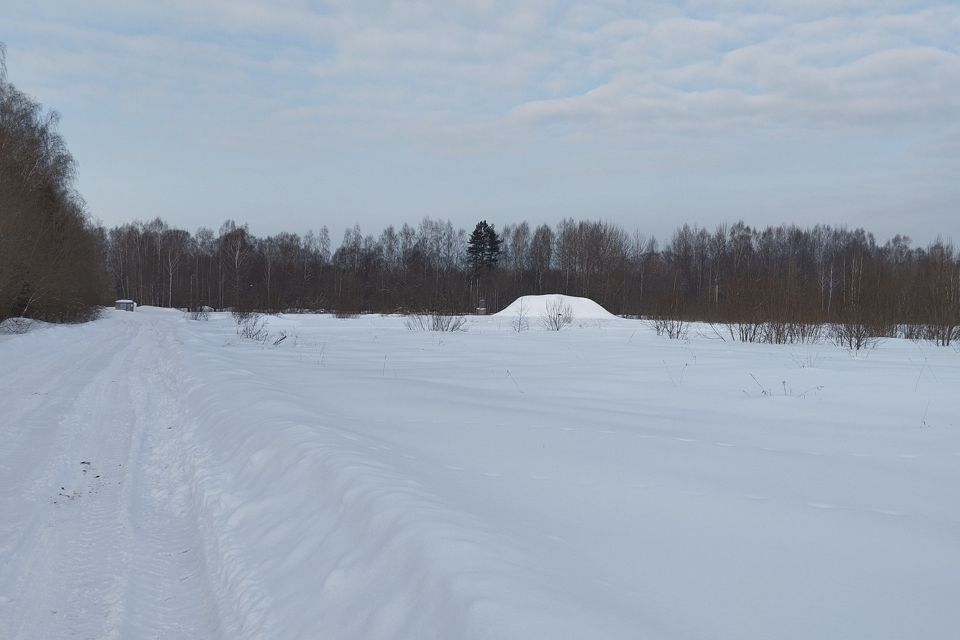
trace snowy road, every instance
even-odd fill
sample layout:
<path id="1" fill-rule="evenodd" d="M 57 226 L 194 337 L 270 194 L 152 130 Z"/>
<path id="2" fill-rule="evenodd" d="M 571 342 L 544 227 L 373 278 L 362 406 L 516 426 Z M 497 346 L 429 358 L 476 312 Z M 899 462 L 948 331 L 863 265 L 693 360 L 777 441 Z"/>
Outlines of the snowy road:
<path id="1" fill-rule="evenodd" d="M 4 487 L 0 512 L 5 514 L 0 527 L 0 638 L 215 638 L 219 627 L 217 607 L 207 579 L 196 515 L 185 496 L 190 492 L 177 462 L 177 430 L 182 426 L 175 376 L 177 350 L 170 345 L 171 323 L 132 313 L 82 327 L 53 328 L 17 338 L 13 344 L 3 344 L 5 374 L 3 381 L 3 439 L 0 445 L 0 486 Z"/>
<path id="2" fill-rule="evenodd" d="M 636 321 L 585 322 L 560 334 L 533 330 L 518 335 L 497 318 L 474 321 L 468 333 L 440 335 L 407 331 L 399 318 L 290 316 L 269 319 L 268 331 L 289 336 L 277 346 L 240 340 L 228 314 L 195 323 L 170 310 L 144 309 L 135 314 L 113 313 L 95 323 L 0 338 L 0 638 L 299 638 L 378 639 L 463 638 L 844 639 L 956 638 L 960 614 L 960 358 L 956 351 L 893 340 L 858 358 L 828 345 L 774 346 L 732 344 L 698 335 L 685 342 L 661 339 Z"/>

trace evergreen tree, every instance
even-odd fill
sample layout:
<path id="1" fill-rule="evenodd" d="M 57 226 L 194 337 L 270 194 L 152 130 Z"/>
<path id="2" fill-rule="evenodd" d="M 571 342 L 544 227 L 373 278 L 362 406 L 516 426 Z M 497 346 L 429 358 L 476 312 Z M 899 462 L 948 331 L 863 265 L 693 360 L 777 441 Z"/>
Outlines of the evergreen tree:
<path id="1" fill-rule="evenodd" d="M 473 272 L 477 273 L 482 269 L 492 269 L 496 267 L 500 257 L 502 240 L 492 224 L 488 224 L 486 220 L 478 222 L 468 241 L 467 252 L 467 262 Z"/>
<path id="2" fill-rule="evenodd" d="M 485 239 L 485 243 L 483 259 L 484 266 L 489 269 L 495 268 L 499 260 L 501 249 L 502 240 L 492 224 L 486 226 L 484 231 Z"/>
<path id="3" fill-rule="evenodd" d="M 487 230 L 489 227 L 486 220 L 481 220 L 474 229 L 467 241 L 467 263 L 473 273 L 478 273 L 484 265 L 486 261 L 487 249 Z"/>

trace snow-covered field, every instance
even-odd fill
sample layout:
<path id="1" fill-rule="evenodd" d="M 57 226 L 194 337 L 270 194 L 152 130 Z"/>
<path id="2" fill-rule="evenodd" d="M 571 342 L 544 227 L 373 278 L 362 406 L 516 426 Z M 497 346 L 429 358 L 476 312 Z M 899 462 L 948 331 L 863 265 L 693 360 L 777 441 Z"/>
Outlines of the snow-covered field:
<path id="1" fill-rule="evenodd" d="M 639 321 L 591 318 L 558 332 L 514 332 L 508 317 L 474 318 L 467 333 L 412 332 L 396 317 L 287 316 L 269 319 L 268 331 L 289 336 L 277 346 L 238 339 L 231 316 L 215 313 L 208 322 L 187 320 L 177 312 L 142 307 L 137 313 L 111 312 L 97 322 L 0 337 L 0 638 L 216 638 L 455 639 L 460 638 L 955 639 L 960 631 L 960 352 L 894 340 L 856 357 L 832 346 L 764 346 L 726 343 L 693 330 L 689 341 L 666 341 Z"/>

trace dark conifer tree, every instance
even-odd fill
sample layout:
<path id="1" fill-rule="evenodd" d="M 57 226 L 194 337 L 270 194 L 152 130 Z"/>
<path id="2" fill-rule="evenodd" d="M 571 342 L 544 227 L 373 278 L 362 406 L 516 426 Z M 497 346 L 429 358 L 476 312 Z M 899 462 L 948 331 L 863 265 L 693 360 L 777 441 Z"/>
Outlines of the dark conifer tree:
<path id="1" fill-rule="evenodd" d="M 483 221 L 478 222 L 468 241 L 467 252 L 467 263 L 473 273 L 478 273 L 488 262 L 489 231 L 490 227 L 484 219 Z"/>
<path id="2" fill-rule="evenodd" d="M 484 232 L 485 238 L 485 242 L 483 258 L 483 263 L 486 268 L 491 269 L 496 267 L 500 257 L 502 240 L 497 233 L 492 224 L 486 226 Z"/>
<path id="3" fill-rule="evenodd" d="M 478 273 L 483 269 L 491 270 L 496 267 L 500 257 L 502 240 L 492 224 L 488 224 L 486 220 L 478 222 L 468 241 L 467 252 L 467 261 L 472 273 Z"/>

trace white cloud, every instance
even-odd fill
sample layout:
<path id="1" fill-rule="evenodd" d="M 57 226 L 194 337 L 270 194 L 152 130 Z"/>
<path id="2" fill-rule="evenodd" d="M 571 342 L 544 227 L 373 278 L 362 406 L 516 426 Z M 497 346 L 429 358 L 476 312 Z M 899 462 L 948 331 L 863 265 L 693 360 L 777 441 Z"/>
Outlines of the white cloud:
<path id="1" fill-rule="evenodd" d="M 890 128 L 953 122 L 960 110 L 960 59 L 954 47 L 939 47 L 924 40 L 935 41 L 950 10 L 942 7 L 907 15 L 821 17 L 801 22 L 784 21 L 770 30 L 776 19 L 758 20 L 758 15 L 746 16 L 749 27 L 736 15 L 720 21 L 671 19 L 652 24 L 636 19 L 622 20 L 601 29 L 606 40 L 619 40 L 604 68 L 610 76 L 604 82 L 574 94 L 528 100 L 513 107 L 505 121 L 530 127 L 559 119 L 577 123 L 599 134 L 608 129 L 614 136 L 622 135 L 632 124 L 655 121 L 660 134 L 673 127 L 686 132 L 693 121 L 707 129 L 725 130 L 738 124 L 776 128 L 823 126 L 825 133 L 859 132 L 870 126 L 890 132 Z M 769 27 L 762 35 L 755 32 L 757 23 Z"/>
<path id="2" fill-rule="evenodd" d="M 416 121 L 418 105 L 431 104 L 449 116 L 440 129 L 458 125 L 488 137 L 492 126 L 506 127 L 512 137 L 560 118 L 590 134 L 620 135 L 653 116 L 661 133 L 712 118 L 718 130 L 741 121 L 786 127 L 823 120 L 833 125 L 889 125 L 898 117 L 906 127 L 916 119 L 949 118 L 960 103 L 956 33 L 950 28 L 960 20 L 960 6 L 912 2 L 755 2 L 748 12 L 743 2 L 689 2 L 696 15 L 685 15 L 669 3 L 522 3 L 488 1 L 363 3 L 270 3 L 250 0 L 177 2 L 157 6 L 99 3 L 95 8 L 158 26 L 159 34 L 127 35 L 88 25 L 77 28 L 67 16 L 34 30 L 66 34 L 66 46 L 35 56 L 34 69 L 38 75 L 50 74 L 57 64 L 92 83 L 109 83 L 108 74 L 132 83 L 188 92 L 214 88 L 234 97 L 254 94 L 261 82 L 276 84 L 273 75 L 286 78 L 275 97 L 282 110 L 336 109 L 337 102 L 359 119 L 366 113 L 372 126 L 388 114 Z M 437 118 L 429 108 L 419 125 L 427 130 Z M 65 47 L 73 49 L 67 65 L 62 62 Z"/>
<path id="3" fill-rule="evenodd" d="M 179 136 L 235 153 L 248 148 L 263 153 L 310 153 L 331 159 L 368 144 L 395 153 L 437 157 L 470 156 L 506 164 L 542 153 L 558 144 L 589 157 L 582 164 L 609 167 L 605 160 L 656 164 L 646 150 L 671 148 L 671 139 L 691 157 L 738 136 L 744 145 L 788 139 L 829 139 L 853 146 L 897 138 L 904 147 L 932 150 L 957 147 L 944 136 L 960 118 L 960 4 L 946 1 L 894 0 L 689 0 L 685 2 L 452 0 L 448 2 L 336 0 L 326 2 L 245 0 L 142 2 L 97 0 L 81 5 L 40 0 L 8 12 L 10 74 L 65 112 L 75 100 L 85 112 L 165 135 L 180 126 Z M 681 167 L 684 151 L 677 151 L 670 166 Z"/>

